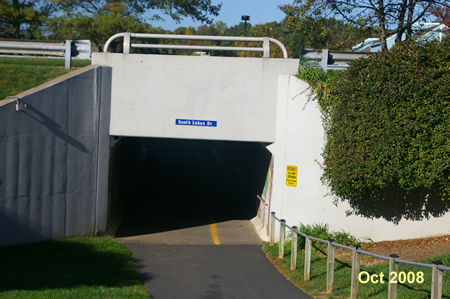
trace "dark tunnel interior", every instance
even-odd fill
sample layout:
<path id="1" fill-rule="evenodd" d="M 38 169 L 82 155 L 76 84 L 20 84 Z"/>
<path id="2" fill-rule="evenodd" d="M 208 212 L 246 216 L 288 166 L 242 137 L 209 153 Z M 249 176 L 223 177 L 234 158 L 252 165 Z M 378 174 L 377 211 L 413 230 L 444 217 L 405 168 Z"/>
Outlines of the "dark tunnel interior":
<path id="1" fill-rule="evenodd" d="M 256 196 L 262 192 L 271 155 L 263 143 L 198 140 L 123 137 L 111 148 L 108 220 L 108 233 L 118 236 L 128 236 L 161 232 L 230 220 L 251 219 L 256 215 L 259 202 Z"/>

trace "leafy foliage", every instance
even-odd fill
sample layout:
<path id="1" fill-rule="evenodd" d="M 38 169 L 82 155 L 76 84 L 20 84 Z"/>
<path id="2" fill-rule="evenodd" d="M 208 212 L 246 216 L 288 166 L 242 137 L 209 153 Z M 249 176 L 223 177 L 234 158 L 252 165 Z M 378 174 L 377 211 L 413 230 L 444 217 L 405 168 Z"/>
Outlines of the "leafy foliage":
<path id="1" fill-rule="evenodd" d="M 43 28 L 46 21 L 49 16 L 53 11 L 54 7 L 46 1 L 38 0 L 39 1 L 21 0 L 0 0 L 0 38 L 13 38 L 17 39 L 24 38 L 32 38 L 39 39 L 43 37 Z"/>
<path id="2" fill-rule="evenodd" d="M 373 36 L 375 30 L 370 27 L 358 26 L 333 18 L 313 15 L 308 15 L 303 6 L 297 5 L 284 5 L 279 8 L 286 14 L 282 24 L 290 33 L 287 38 L 286 43 L 292 57 L 299 57 L 299 53 L 302 48 L 314 48 L 318 49 L 325 48 L 339 50 L 349 49 L 354 45 L 369 37 Z"/>
<path id="3" fill-rule="evenodd" d="M 105 41 L 112 35 L 121 32 L 164 33 L 161 29 L 153 28 L 147 24 L 143 13 L 158 10 L 178 21 L 181 17 L 189 16 L 194 19 L 204 22 L 212 22 L 208 15 L 217 15 L 221 6 L 212 5 L 210 0 L 192 1 L 181 1 L 177 0 L 163 1 L 147 1 L 141 0 L 123 1 L 87 0 L 83 1 L 63 0 L 52 0 L 64 14 L 50 20 L 49 25 L 51 34 L 48 38 L 59 39 L 90 39 L 100 48 Z M 151 19 L 159 19 L 162 17 L 158 14 L 153 14 Z"/>
<path id="4" fill-rule="evenodd" d="M 305 58 L 300 58 L 300 66 L 298 70 L 297 77 L 304 80 L 308 82 L 311 87 L 315 90 L 320 86 L 318 85 L 324 84 L 330 80 L 338 76 L 342 72 L 338 70 L 329 70 L 326 72 L 322 70 L 319 66 L 317 62 L 312 62 Z"/>
<path id="5" fill-rule="evenodd" d="M 440 6 L 436 6 L 430 9 L 430 11 L 433 15 L 437 17 L 438 21 L 445 24 L 446 26 L 450 26 L 450 7 L 448 6 L 438 5 Z"/>
<path id="6" fill-rule="evenodd" d="M 252 36 L 259 37 L 263 36 L 267 37 L 271 37 L 282 41 L 286 38 L 283 32 L 283 28 L 281 24 L 276 22 L 266 22 L 268 23 L 254 25 L 249 28 L 247 36 Z M 270 47 L 270 53 L 272 57 L 282 58 L 283 56 L 281 49 L 277 46 L 271 42 Z M 256 57 L 262 57 L 262 52 L 239 52 L 237 56 Z M 260 45 L 260 43 L 252 42 L 246 42 L 246 46 L 253 47 Z M 239 47 L 244 47 L 244 42 L 235 42 L 233 46 Z"/>
<path id="7" fill-rule="evenodd" d="M 342 200 L 348 201 L 354 213 L 370 217 L 381 217 L 398 223 L 402 218 L 416 220 L 441 215 L 448 211 L 450 186 L 449 181 L 450 155 L 449 117 L 450 47 L 450 38 L 446 38 L 441 42 L 420 43 L 406 42 L 395 46 L 392 52 L 378 53 L 366 59 L 355 61 L 347 71 L 329 82 L 319 95 L 319 101 L 325 114 L 327 141 L 323 154 L 324 160 L 324 173 L 322 179 L 329 184 L 333 193 Z"/>
<path id="8" fill-rule="evenodd" d="M 349 245 L 356 244 L 360 242 L 360 240 L 344 231 L 338 232 L 330 232 L 329 229 L 328 224 L 317 223 L 310 225 L 300 224 L 298 230 L 305 234 L 309 234 L 313 237 L 318 238 L 325 240 L 334 239 L 336 243 L 345 245 Z M 299 250 L 305 248 L 305 238 L 301 237 L 298 237 L 297 242 Z M 325 247 L 322 243 L 315 242 L 314 248 L 318 250 L 323 251 Z"/>
<path id="9" fill-rule="evenodd" d="M 397 41 L 400 41 L 404 32 L 408 36 L 412 36 L 412 25 L 430 16 L 432 8 L 439 7 L 448 7 L 448 1 L 444 0 L 385 0 L 381 1 L 363 0 L 351 0 L 347 1 L 335 0 L 295 0 L 292 5 L 286 5 L 281 7 L 288 15 L 299 16 L 293 19 L 302 22 L 309 19 L 318 21 L 335 16 L 340 20 L 344 20 L 348 24 L 352 24 L 361 28 L 376 28 L 380 38 L 382 51 L 387 50 L 387 39 L 390 34 L 395 33 Z M 316 27 L 307 27 L 313 30 Z"/>

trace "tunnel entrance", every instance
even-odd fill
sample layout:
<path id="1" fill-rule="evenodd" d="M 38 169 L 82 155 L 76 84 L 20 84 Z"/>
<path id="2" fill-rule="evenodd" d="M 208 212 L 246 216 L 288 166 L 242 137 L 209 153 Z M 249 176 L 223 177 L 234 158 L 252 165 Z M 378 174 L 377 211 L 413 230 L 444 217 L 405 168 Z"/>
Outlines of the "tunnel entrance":
<path id="1" fill-rule="evenodd" d="M 262 192 L 271 155 L 266 148 L 267 144 L 259 143 L 176 139 L 123 137 L 111 149 L 108 219 L 108 232 L 117 236 L 128 236 L 160 232 L 231 220 L 251 219 L 256 215 L 259 202 L 256 196 Z"/>

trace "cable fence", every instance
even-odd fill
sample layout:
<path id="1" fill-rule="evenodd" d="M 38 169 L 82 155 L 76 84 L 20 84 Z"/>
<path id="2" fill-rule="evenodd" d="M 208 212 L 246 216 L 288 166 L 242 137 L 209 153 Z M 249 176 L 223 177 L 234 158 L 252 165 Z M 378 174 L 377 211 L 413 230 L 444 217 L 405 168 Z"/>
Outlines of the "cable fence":
<path id="1" fill-rule="evenodd" d="M 279 223 L 278 258 L 281 259 L 285 257 L 286 229 L 292 233 L 290 268 L 292 270 L 297 270 L 297 265 L 298 237 L 305 238 L 304 257 L 304 281 L 311 280 L 311 253 L 312 241 L 320 242 L 327 245 L 327 251 L 326 290 L 328 294 L 332 294 L 334 278 L 335 248 L 340 248 L 352 252 L 351 277 L 350 298 L 354 299 L 358 298 L 359 284 L 362 275 L 368 272 L 361 272 L 360 257 L 362 255 L 384 260 L 389 262 L 388 299 L 396 299 L 398 294 L 397 289 L 399 284 L 409 281 L 415 280 L 414 272 L 399 272 L 399 265 L 403 264 L 417 267 L 428 268 L 432 270 L 431 295 L 431 299 L 441 299 L 443 286 L 443 271 L 450 271 L 450 267 L 445 267 L 441 261 L 434 261 L 430 264 L 410 261 L 400 259 L 398 255 L 392 253 L 389 257 L 373 253 L 360 249 L 360 245 L 356 244 L 352 247 L 336 243 L 334 239 L 325 240 L 300 232 L 296 226 L 289 226 L 284 219 L 277 218 L 275 212 L 270 212 L 270 227 L 269 231 L 270 241 L 270 245 L 275 245 L 275 237 L 276 223 Z M 422 279 L 423 275 L 417 278 Z"/>

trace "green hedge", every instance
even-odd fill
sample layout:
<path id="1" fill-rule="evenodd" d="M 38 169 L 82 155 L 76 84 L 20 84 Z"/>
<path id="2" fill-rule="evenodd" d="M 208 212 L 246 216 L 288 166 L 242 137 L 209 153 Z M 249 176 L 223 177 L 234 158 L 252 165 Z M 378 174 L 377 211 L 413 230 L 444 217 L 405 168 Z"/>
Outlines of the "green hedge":
<path id="1" fill-rule="evenodd" d="M 391 51 L 374 55 L 369 58 L 355 61 L 349 69 L 333 79 L 319 85 L 316 89 L 324 115 L 327 141 L 323 154 L 324 160 L 324 173 L 322 178 L 331 188 L 333 193 L 339 198 L 350 203 L 353 213 L 371 217 L 381 217 L 391 221 L 397 222 L 403 218 L 416 220 L 444 214 L 449 208 L 449 168 L 450 164 L 449 111 L 450 61 L 450 38 L 445 38 L 441 43 L 433 42 L 422 44 L 415 42 L 400 43 Z"/>

